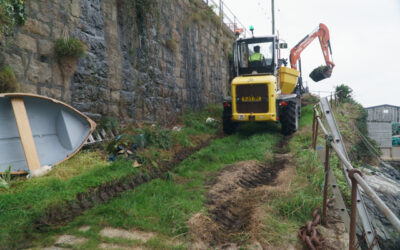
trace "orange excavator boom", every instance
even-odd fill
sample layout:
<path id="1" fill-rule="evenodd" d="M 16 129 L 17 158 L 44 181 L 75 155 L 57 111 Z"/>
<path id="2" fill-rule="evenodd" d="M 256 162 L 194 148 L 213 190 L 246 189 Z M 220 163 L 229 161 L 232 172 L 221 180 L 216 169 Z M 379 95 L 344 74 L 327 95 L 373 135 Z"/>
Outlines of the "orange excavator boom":
<path id="1" fill-rule="evenodd" d="M 300 41 L 296 46 L 291 49 L 290 56 L 290 63 L 292 68 L 297 70 L 297 63 L 300 58 L 300 56 L 303 51 L 314 39 L 318 37 L 319 39 L 324 58 L 327 66 L 328 76 L 329 77 L 332 70 L 335 65 L 332 61 L 332 53 L 330 43 L 330 38 L 329 31 L 326 25 L 320 23 L 318 28 L 309 34 Z"/>

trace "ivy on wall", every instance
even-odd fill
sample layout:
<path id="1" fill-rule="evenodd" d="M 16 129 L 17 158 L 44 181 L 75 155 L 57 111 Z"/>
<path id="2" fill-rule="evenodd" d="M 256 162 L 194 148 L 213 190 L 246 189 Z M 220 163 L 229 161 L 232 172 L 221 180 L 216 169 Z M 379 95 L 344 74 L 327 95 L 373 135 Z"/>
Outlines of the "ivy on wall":
<path id="1" fill-rule="evenodd" d="M 12 28 L 16 25 L 21 25 L 25 24 L 26 19 L 25 18 L 25 2 L 22 0 L 0 0 L 0 31 L 5 35 L 10 35 L 12 31 Z"/>

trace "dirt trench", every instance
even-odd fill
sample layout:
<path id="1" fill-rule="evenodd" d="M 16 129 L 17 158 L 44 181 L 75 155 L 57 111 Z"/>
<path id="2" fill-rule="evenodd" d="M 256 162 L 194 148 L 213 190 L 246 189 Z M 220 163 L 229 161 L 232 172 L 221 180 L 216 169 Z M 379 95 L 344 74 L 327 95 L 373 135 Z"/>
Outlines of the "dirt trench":
<path id="1" fill-rule="evenodd" d="M 286 150 L 286 146 L 289 138 L 284 136 L 277 144 L 274 149 L 274 156 L 272 162 L 268 163 L 261 163 L 255 160 L 240 162 L 227 166 L 208 184 L 209 190 L 206 196 L 206 204 L 208 208 L 208 216 L 200 213 L 194 215 L 188 222 L 188 227 L 196 248 L 200 248 L 215 247 L 223 249 L 241 245 L 247 242 L 257 242 L 258 246 L 262 240 L 260 234 L 261 221 L 263 210 L 261 207 L 264 202 L 269 199 L 271 189 L 276 189 L 285 184 L 285 177 L 277 178 L 290 163 L 290 156 Z M 293 171 L 293 167 L 289 172 Z"/>

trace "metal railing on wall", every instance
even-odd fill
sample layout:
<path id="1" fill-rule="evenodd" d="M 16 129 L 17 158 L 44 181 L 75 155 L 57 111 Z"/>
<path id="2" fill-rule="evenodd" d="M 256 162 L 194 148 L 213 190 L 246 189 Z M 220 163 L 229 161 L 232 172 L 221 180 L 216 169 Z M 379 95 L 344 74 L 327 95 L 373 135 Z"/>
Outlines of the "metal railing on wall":
<path id="1" fill-rule="evenodd" d="M 220 17 L 223 22 L 233 33 L 238 29 L 239 29 L 244 37 L 246 37 L 250 35 L 250 33 L 237 17 L 229 8 L 223 0 L 203 0 L 207 5 L 211 7 L 216 14 Z"/>
<path id="2" fill-rule="evenodd" d="M 325 167 L 324 192 L 323 203 L 323 222 L 326 223 L 326 215 L 328 197 L 327 196 L 327 187 L 333 183 L 329 183 L 327 174 L 330 170 L 329 160 L 331 149 L 335 152 L 339 159 L 343 168 L 345 176 L 351 190 L 351 207 L 349 233 L 349 250 L 357 249 L 356 242 L 356 230 L 357 216 L 360 220 L 365 232 L 364 236 L 369 249 L 379 249 L 376 233 L 365 210 L 365 205 L 357 187 L 361 186 L 364 192 L 378 208 L 381 213 L 386 217 L 396 230 L 400 233 L 400 221 L 397 217 L 379 197 L 364 179 L 361 171 L 353 167 L 346 153 L 339 129 L 337 127 L 331 107 L 338 105 L 339 98 L 336 93 L 331 96 L 330 101 L 326 98 L 321 98 L 320 103 L 314 106 L 314 115 L 312 131 L 312 147 L 316 149 L 319 127 L 325 136 L 326 147 L 325 145 L 325 159 L 324 163 Z M 325 127 L 322 118 L 324 118 L 330 130 L 329 132 Z M 317 107 L 319 106 L 323 115 L 321 117 Z M 313 246 L 309 239 L 309 245 Z"/>

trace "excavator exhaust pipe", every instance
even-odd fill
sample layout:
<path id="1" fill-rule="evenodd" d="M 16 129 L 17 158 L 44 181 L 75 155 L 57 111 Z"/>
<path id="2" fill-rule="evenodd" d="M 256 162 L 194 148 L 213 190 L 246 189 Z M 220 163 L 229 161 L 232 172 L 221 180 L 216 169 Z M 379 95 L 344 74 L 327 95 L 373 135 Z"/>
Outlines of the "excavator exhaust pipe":
<path id="1" fill-rule="evenodd" d="M 330 77 L 332 73 L 332 68 L 328 66 L 322 66 L 315 68 L 309 75 L 309 76 L 313 81 L 317 82 Z"/>

